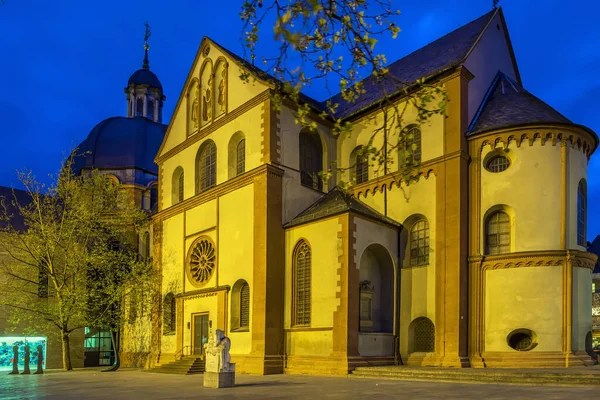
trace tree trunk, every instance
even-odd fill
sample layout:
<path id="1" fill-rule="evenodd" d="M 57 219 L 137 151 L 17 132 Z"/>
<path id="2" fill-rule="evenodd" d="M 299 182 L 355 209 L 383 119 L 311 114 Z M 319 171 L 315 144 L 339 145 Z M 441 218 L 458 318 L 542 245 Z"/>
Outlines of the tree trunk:
<path id="1" fill-rule="evenodd" d="M 63 366 L 63 370 L 65 371 L 69 371 L 73 369 L 72 367 L 70 349 L 70 338 L 68 333 L 66 333 L 62 332 L 62 350 Z"/>

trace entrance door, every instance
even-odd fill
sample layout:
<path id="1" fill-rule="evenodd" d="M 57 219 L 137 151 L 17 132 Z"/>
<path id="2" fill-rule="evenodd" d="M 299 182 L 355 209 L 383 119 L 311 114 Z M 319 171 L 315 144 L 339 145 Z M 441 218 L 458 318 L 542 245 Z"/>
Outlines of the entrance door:
<path id="1" fill-rule="evenodd" d="M 204 356 L 204 344 L 208 341 L 209 327 L 209 323 L 208 314 L 203 314 L 201 315 L 194 315 L 193 318 L 194 323 L 193 338 L 193 354 Z"/>

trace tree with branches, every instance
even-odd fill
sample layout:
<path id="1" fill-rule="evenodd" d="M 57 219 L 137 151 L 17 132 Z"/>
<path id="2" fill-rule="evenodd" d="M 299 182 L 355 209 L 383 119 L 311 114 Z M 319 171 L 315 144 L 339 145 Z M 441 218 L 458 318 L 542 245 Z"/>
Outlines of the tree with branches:
<path id="1" fill-rule="evenodd" d="M 81 175 L 72 174 L 72 156 L 67 161 L 53 184 L 48 187 L 38 182 L 31 174 L 20 173 L 19 178 L 26 190 L 26 196 L 14 196 L 3 199 L 0 209 L 0 251 L 4 253 L 0 260 L 0 304 L 11 310 L 10 319 L 14 326 L 24 326 L 32 333 L 48 332 L 56 334 L 62 344 L 63 370 L 71 370 L 70 336 L 74 331 L 87 327 L 118 329 L 124 323 L 121 305 L 132 290 L 154 279 L 154 271 L 149 260 L 139 256 L 137 248 L 137 233 L 148 225 L 148 215 L 136 206 L 126 192 L 115 182 L 95 170 Z"/>
<path id="2" fill-rule="evenodd" d="M 263 38 L 261 30 L 272 27 L 274 39 L 280 44 L 274 55 L 261 57 L 262 66 L 280 83 L 272 100 L 278 108 L 287 98 L 299 104 L 296 114 L 296 122 L 307 128 L 316 129 L 313 104 L 302 100 L 301 91 L 317 82 L 323 82 L 330 95 L 340 93 L 324 103 L 319 117 L 333 121 L 333 134 L 338 135 L 351 135 L 355 126 L 339 112 L 341 105 L 356 103 L 367 97 L 376 99 L 374 103 L 379 112 L 373 118 L 374 129 L 367 144 L 361 147 L 358 157 L 368 159 L 370 164 L 386 174 L 391 172 L 391 153 L 397 151 L 404 161 L 401 169 L 394 168 L 408 184 L 420 162 L 409 155 L 414 149 L 413 130 L 406 129 L 405 114 L 410 107 L 417 109 L 417 121 L 420 125 L 433 116 L 445 114 L 446 96 L 443 85 L 426 82 L 425 78 L 412 82 L 402 81 L 389 71 L 385 54 L 376 51 L 378 40 L 387 35 L 396 38 L 400 31 L 397 20 L 401 12 L 394 8 L 392 0 L 244 0 L 240 16 L 244 24 L 242 37 L 245 47 L 245 56 L 254 63 L 257 56 L 257 46 Z M 323 174 L 325 178 L 332 173 L 343 172 L 344 168 L 331 164 Z M 248 81 L 250 76 L 242 74 L 241 79 Z M 375 140 L 383 136 L 384 140 Z"/>

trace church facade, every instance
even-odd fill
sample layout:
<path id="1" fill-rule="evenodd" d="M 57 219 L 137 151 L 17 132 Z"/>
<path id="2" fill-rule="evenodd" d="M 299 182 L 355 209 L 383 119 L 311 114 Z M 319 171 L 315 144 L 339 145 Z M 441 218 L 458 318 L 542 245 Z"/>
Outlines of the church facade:
<path id="1" fill-rule="evenodd" d="M 572 122 L 523 88 L 502 12 L 498 8 L 390 65 L 390 72 L 407 82 L 426 77 L 430 82 L 443 83 L 447 94 L 447 112 L 417 125 L 417 110 L 409 104 L 403 120 L 413 139 L 411 158 L 419 163 L 413 181 L 408 185 L 397 171 L 405 161 L 397 153 L 384 173 L 356 158 L 357 149 L 366 144 L 377 125 L 378 111 L 373 102 L 358 102 L 341 107 L 338 116 L 355 124 L 350 137 L 333 136 L 331 119 L 319 117 L 319 102 L 310 101 L 317 130 L 307 131 L 295 122 L 296 104 L 284 103 L 279 109 L 272 105 L 273 82 L 268 76 L 208 38 L 203 39 L 154 161 L 158 167 L 156 209 L 148 242 L 155 265 L 161 270 L 161 306 L 147 312 L 144 325 L 135 321 L 123 330 L 122 357 L 125 364 L 144 358 L 146 367 L 162 364 L 190 354 L 201 357 L 210 332 L 221 328 L 230 339 L 232 360 L 239 372 L 262 374 L 295 373 L 344 375 L 357 366 L 395 364 L 458 367 L 566 367 L 591 363 L 585 343 L 591 340 L 592 270 L 597 258 L 586 251 L 587 164 L 599 141 L 594 131 Z M 324 180 L 317 174 L 333 162 L 347 169 Z M 337 183 L 355 179 L 349 192 L 340 189 Z M 255 78 L 245 84 L 239 78 L 242 71 Z M 375 138 L 374 146 L 384 146 L 383 137 Z"/>

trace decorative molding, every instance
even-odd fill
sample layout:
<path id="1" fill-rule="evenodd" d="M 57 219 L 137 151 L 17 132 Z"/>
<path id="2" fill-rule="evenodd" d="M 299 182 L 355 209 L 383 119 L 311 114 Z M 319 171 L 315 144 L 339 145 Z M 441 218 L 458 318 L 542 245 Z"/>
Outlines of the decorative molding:
<path id="1" fill-rule="evenodd" d="M 543 146 L 549 142 L 553 147 L 557 144 L 564 146 L 570 145 L 571 148 L 583 151 L 588 160 L 596 148 L 595 138 L 582 129 L 575 126 L 545 124 L 533 127 L 520 127 L 508 128 L 480 134 L 467 138 L 468 141 L 472 141 L 478 143 L 479 150 L 477 156 L 481 154 L 487 145 L 493 151 L 500 143 L 504 149 L 507 149 L 511 142 L 514 142 L 518 149 L 523 143 L 527 143 L 531 146 L 538 141 Z"/>
<path id="2" fill-rule="evenodd" d="M 568 262 L 576 267 L 587 268 L 593 270 L 597 257 L 591 253 L 574 250 L 554 250 L 550 251 L 537 251 L 508 253 L 490 256 L 476 256 L 467 258 L 470 264 L 480 264 L 482 270 L 527 267 L 536 267 L 559 266 Z"/>
<path id="3" fill-rule="evenodd" d="M 205 295 L 209 294 L 212 296 L 216 296 L 218 292 L 222 291 L 229 292 L 231 288 L 229 285 L 224 285 L 220 286 L 195 290 L 175 295 L 176 300 L 177 299 L 189 300 L 191 299 L 203 297 L 211 297 Z"/>
<path id="4" fill-rule="evenodd" d="M 283 176 L 284 171 L 276 167 L 266 164 L 264 164 L 245 173 L 220 184 L 214 187 L 185 200 L 157 213 L 152 217 L 156 221 L 165 220 L 182 212 L 196 207 L 202 204 L 215 199 L 228 193 L 254 182 L 255 178 L 261 175 L 266 174 L 279 177 Z"/>

